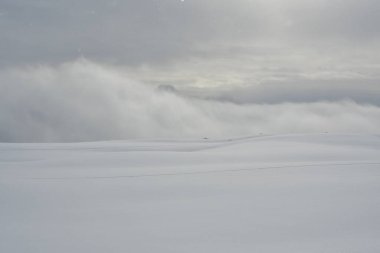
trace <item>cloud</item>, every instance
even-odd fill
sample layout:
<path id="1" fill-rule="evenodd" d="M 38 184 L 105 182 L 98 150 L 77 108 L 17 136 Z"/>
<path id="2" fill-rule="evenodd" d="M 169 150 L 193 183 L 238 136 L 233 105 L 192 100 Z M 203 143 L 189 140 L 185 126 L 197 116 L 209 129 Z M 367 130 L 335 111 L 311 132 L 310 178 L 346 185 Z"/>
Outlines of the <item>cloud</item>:
<path id="1" fill-rule="evenodd" d="M 55 66 L 48 65 L 25 68 L 10 68 L 0 70 L 0 142 L 83 141 L 133 138 L 182 137 L 222 137 L 260 134 L 315 132 L 345 132 L 376 133 L 380 132 L 380 108 L 374 105 L 359 104 L 351 101 L 343 101 L 299 103 L 259 104 L 239 105 L 234 103 L 196 99 L 179 95 L 175 92 L 168 92 L 133 80 L 121 69 L 84 60 L 80 60 Z"/>
<path id="2" fill-rule="evenodd" d="M 290 81 L 277 81 L 267 82 L 263 84 L 245 87 L 225 89 L 206 89 L 199 90 L 196 94 L 194 91 L 194 96 L 209 99 L 233 102 L 239 104 L 246 104 L 259 103 L 274 104 L 290 102 L 297 103 L 306 103 L 324 101 L 328 101 L 332 102 L 336 101 L 349 100 L 362 104 L 372 104 L 380 107 L 380 91 L 378 87 L 379 83 L 378 80 L 364 79 L 356 79 L 352 80 L 348 79 L 338 80 L 321 80 L 295 79 Z"/>
<path id="3" fill-rule="evenodd" d="M 295 4 L 290 6 L 287 10 L 287 15 L 291 21 L 290 31 L 293 36 L 301 36 L 315 41 L 319 39 L 334 38 L 343 39 L 347 43 L 354 42 L 354 43 L 379 39 L 380 33 L 377 25 L 380 21 L 379 15 L 377 14 L 380 10 L 380 3 L 376 0 L 362 0 L 364 1 L 348 0 L 343 1 L 335 0 L 330 0 L 306 1 L 294 0 Z"/>
<path id="4" fill-rule="evenodd" d="M 256 16 L 257 11 L 245 0 L 237 4 L 227 1 L 212 0 L 208 1 L 194 0 L 190 1 L 170 0 L 162 0 L 94 1 L 87 0 L 73 1 L 32 1 L 19 0 L 15 1 L 3 0 L 0 31 L 3 37 L 0 48 L 4 53 L 0 61 L 1 65 L 39 62 L 46 63 L 67 61 L 82 55 L 90 59 L 114 61 L 129 65 L 163 62 L 187 56 L 192 53 L 198 42 L 225 39 L 229 37 L 241 37 L 250 36 L 253 31 L 258 31 L 259 27 Z"/>
<path id="5" fill-rule="evenodd" d="M 212 47 L 221 43 L 228 44 L 238 42 L 252 43 L 274 41 L 286 46 L 297 45 L 306 45 L 311 48 L 330 48 L 336 44 L 348 44 L 354 41 L 357 48 L 371 41 L 378 43 L 380 33 L 377 25 L 380 21 L 378 13 L 380 5 L 378 0 L 342 0 L 234 0 L 191 0 L 187 1 L 173 0 L 133 0 L 121 1 L 117 0 L 105 1 L 82 0 L 78 1 L 68 0 L 53 1 L 1 0 L 0 31 L 2 36 L 0 49 L 3 53 L 0 61 L 1 65 L 33 63 L 47 63 L 62 62 L 74 59 L 81 55 L 93 60 L 114 62 L 130 65 L 169 63 L 193 56 L 198 53 L 198 48 L 208 44 Z M 379 49 L 377 45 L 374 52 Z"/>

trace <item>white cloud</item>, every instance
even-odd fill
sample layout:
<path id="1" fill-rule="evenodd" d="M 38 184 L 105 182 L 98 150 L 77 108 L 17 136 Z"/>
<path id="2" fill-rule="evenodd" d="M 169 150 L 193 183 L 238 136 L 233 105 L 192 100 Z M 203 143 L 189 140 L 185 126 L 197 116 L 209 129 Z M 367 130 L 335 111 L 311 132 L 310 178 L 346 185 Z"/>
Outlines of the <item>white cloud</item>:
<path id="1" fill-rule="evenodd" d="M 365 105 L 347 101 L 304 103 L 287 103 L 267 105 L 254 104 L 242 105 L 182 97 L 172 92 L 166 92 L 130 79 L 122 70 L 82 60 L 55 66 L 42 66 L 20 69 L 0 70 L 0 141 L 74 141 L 131 138 L 178 137 L 219 137 L 243 135 L 312 132 L 355 132 L 378 133 L 380 129 L 380 107 Z"/>

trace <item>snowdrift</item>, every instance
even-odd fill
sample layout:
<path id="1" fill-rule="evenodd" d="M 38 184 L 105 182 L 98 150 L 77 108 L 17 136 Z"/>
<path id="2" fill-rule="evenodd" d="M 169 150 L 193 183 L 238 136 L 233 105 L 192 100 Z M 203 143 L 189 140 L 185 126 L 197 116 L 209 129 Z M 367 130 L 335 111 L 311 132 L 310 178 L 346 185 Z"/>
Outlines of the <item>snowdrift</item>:
<path id="1" fill-rule="evenodd" d="M 176 252 L 332 252 L 380 252 L 380 137 L 375 135 L 308 134 L 298 135 L 262 136 L 233 139 L 111 141 L 107 142 L 31 144 L 0 143 L 0 252 L 60 253 L 91 252 Z"/>

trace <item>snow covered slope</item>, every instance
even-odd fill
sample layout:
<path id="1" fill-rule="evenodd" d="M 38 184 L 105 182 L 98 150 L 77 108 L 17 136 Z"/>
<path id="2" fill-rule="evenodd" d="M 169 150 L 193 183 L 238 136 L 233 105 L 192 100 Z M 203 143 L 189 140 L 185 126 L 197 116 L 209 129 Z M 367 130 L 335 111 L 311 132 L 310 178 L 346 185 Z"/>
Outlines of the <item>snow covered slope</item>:
<path id="1" fill-rule="evenodd" d="M 0 252 L 16 253 L 21 252 L 36 253 L 159 252 L 165 253 L 198 252 L 292 252 L 367 252 L 380 252 L 380 137 L 373 135 L 351 135 L 317 134 L 309 135 L 266 136 L 225 140 L 123 141 L 65 144 L 0 144 Z"/>

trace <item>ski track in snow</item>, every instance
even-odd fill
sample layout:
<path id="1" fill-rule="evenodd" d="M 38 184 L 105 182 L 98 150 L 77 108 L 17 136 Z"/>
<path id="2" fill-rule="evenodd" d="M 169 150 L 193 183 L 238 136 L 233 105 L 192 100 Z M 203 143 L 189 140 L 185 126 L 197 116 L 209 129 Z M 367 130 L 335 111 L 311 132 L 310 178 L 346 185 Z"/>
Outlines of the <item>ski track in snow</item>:
<path id="1" fill-rule="evenodd" d="M 66 177 L 46 178 L 40 177 L 42 178 L 26 178 L 28 179 L 45 181 L 48 180 L 58 181 L 63 180 L 70 180 L 91 179 L 89 180 L 98 179 L 109 179 L 132 178 L 152 177 L 173 176 L 191 175 L 208 174 L 228 173 L 239 172 L 244 172 L 258 170 L 276 169 L 295 168 L 317 167 L 334 166 L 348 166 L 371 165 L 380 165 L 380 162 L 366 162 L 364 163 L 329 163 L 311 164 L 291 165 L 275 166 L 261 167 L 238 169 L 212 170 L 199 171 L 195 171 L 176 173 L 164 173 L 148 174 L 130 175 L 108 176 L 101 176 L 79 177 Z"/>

